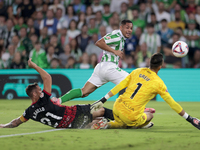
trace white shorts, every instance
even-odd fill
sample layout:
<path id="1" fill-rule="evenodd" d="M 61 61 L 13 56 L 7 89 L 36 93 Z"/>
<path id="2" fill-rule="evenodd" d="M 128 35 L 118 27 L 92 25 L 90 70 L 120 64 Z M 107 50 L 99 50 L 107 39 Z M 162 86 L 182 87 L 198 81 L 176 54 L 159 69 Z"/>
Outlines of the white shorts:
<path id="1" fill-rule="evenodd" d="M 108 82 L 111 82 L 117 85 L 118 84 L 130 74 L 128 73 L 117 66 L 115 63 L 111 62 L 101 62 L 99 63 L 98 63 L 94 69 L 93 73 L 89 79 L 87 80 L 91 83 L 97 87 L 99 87 Z"/>

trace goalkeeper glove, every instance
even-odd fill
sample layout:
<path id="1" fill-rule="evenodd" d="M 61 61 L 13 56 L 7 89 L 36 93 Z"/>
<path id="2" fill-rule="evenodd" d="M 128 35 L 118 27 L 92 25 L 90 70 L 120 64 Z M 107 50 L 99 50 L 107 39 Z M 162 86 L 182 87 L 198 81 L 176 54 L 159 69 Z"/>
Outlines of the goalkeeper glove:
<path id="1" fill-rule="evenodd" d="M 104 97 L 102 99 L 97 101 L 92 104 L 91 103 L 90 110 L 91 115 L 93 112 L 99 110 L 102 106 L 103 108 L 103 103 L 106 102 L 107 99 Z"/>
<path id="2" fill-rule="evenodd" d="M 189 115 L 187 119 L 186 120 L 192 124 L 192 125 L 200 130 L 200 120 L 196 118 L 194 118 Z"/>

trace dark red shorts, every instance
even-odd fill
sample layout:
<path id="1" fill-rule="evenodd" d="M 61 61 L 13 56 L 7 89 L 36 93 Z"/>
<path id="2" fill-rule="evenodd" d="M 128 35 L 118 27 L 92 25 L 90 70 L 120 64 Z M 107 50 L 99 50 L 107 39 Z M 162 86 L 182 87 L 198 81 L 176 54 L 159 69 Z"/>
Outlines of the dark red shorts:
<path id="1" fill-rule="evenodd" d="M 75 117 L 77 110 L 76 104 L 75 106 L 67 107 L 66 105 L 64 115 L 62 120 L 60 122 L 58 126 L 56 127 L 59 128 L 69 128 L 67 127 L 71 124 Z"/>
<path id="2" fill-rule="evenodd" d="M 69 107 L 66 106 L 65 112 L 63 118 L 60 122 L 58 126 L 56 127 L 59 128 L 83 128 L 87 125 L 92 121 L 92 114 L 90 114 L 90 106 L 89 104 L 87 105 L 77 105 Z"/>

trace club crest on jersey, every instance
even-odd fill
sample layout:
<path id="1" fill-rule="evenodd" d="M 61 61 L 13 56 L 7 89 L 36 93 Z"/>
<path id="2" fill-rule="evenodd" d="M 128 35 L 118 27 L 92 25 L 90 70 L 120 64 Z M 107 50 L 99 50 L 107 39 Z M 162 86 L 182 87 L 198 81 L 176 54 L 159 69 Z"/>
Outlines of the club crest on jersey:
<path id="1" fill-rule="evenodd" d="M 196 119 L 195 118 L 193 122 L 197 125 L 199 124 L 199 121 Z"/>
<path id="2" fill-rule="evenodd" d="M 166 92 L 168 92 L 168 90 L 166 88 Z"/>
<path id="3" fill-rule="evenodd" d="M 111 39 L 111 37 L 107 36 L 106 39 Z"/>
<path id="4" fill-rule="evenodd" d="M 40 94 L 40 98 L 43 98 L 44 97 L 44 93 L 43 92 Z"/>

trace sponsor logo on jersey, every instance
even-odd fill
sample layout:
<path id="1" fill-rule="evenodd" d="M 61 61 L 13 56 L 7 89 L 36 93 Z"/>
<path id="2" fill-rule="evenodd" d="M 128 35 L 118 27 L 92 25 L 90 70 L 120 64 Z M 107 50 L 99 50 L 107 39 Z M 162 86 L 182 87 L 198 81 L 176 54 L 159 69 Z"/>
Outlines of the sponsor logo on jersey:
<path id="1" fill-rule="evenodd" d="M 111 37 L 107 36 L 106 39 L 111 39 Z"/>
<path id="2" fill-rule="evenodd" d="M 43 98 L 44 97 L 44 93 L 43 92 L 40 94 L 40 98 Z"/>
<path id="3" fill-rule="evenodd" d="M 134 111 L 134 108 L 129 105 L 129 103 L 123 101 L 124 106 L 129 109 L 133 111 Z"/>
<path id="4" fill-rule="evenodd" d="M 69 115 L 66 119 L 67 123 L 69 121 L 71 117 Z"/>
<path id="5" fill-rule="evenodd" d="M 26 114 L 26 112 L 24 110 L 23 116 L 27 115 Z"/>
<path id="6" fill-rule="evenodd" d="M 197 126 L 199 124 L 199 120 L 195 119 L 193 121 Z"/>

